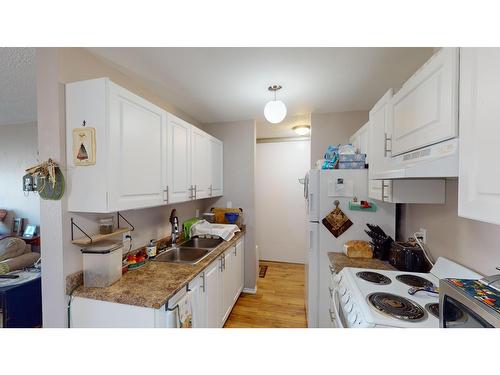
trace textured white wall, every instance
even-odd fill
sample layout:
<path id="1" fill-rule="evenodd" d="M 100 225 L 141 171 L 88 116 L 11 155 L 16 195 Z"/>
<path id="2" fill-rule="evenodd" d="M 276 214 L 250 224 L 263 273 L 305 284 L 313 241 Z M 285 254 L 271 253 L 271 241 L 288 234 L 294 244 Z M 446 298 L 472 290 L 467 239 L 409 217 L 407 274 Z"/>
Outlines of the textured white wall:
<path id="1" fill-rule="evenodd" d="M 314 113 L 311 116 L 311 166 L 315 166 L 317 159 L 323 159 L 324 154 L 328 145 L 335 145 L 348 142 L 348 138 L 358 130 L 363 125 L 368 121 L 368 111 L 353 111 L 351 112 L 344 112 L 320 114 Z"/>
<path id="2" fill-rule="evenodd" d="M 485 275 L 497 274 L 495 267 L 500 267 L 500 226 L 458 217 L 457 211 L 458 203 L 458 179 L 448 179 L 446 183 L 446 201 L 445 205 L 413 204 L 403 205 L 403 211 L 401 217 L 400 230 L 405 239 L 421 228 L 427 229 L 427 245 L 434 258 L 441 256 L 446 257 Z"/>
<path id="3" fill-rule="evenodd" d="M 0 222 L 0 233 L 10 233 L 12 221 L 13 217 L 20 217 L 28 219 L 29 224 L 39 225 L 40 221 L 40 214 L 39 199 L 38 195 L 31 193 L 26 197 L 22 189 L 22 177 L 25 173 L 25 169 L 36 164 L 37 160 L 38 147 L 37 140 L 37 123 L 32 123 L 28 124 L 2 125 L 0 127 L 0 207 L 10 211 L 4 222 Z"/>
<path id="4" fill-rule="evenodd" d="M 260 143 L 256 145 L 256 242 L 259 248 L 260 258 L 264 260 L 298 263 L 305 263 L 307 244 L 306 232 L 307 220 L 305 202 L 303 195 L 303 185 L 299 184 L 298 178 L 303 178 L 309 169 L 310 163 L 310 141 L 296 141 L 292 142 Z"/>
<path id="5" fill-rule="evenodd" d="M 243 208 L 246 227 L 245 246 L 245 288 L 251 289 L 255 288 L 258 269 L 258 261 L 255 248 L 255 164 L 256 130 L 255 121 L 250 120 L 231 123 L 205 124 L 203 129 L 224 142 L 224 195 L 213 204 L 219 207 L 225 207 L 228 201 L 232 201 L 232 207 Z"/>

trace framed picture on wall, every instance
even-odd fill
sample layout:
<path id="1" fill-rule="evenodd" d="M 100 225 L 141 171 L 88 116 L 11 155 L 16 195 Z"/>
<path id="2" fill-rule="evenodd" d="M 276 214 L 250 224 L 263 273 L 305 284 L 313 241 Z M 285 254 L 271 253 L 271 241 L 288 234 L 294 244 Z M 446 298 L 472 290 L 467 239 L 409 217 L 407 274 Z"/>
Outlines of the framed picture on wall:
<path id="1" fill-rule="evenodd" d="M 95 165 L 96 161 L 96 133 L 95 128 L 90 127 L 74 128 L 73 131 L 73 161 L 75 166 L 82 166 Z"/>
<path id="2" fill-rule="evenodd" d="M 18 236 L 20 236 L 23 234 L 24 224 L 24 219 L 22 218 L 14 218 L 12 224 L 12 233 Z"/>
<path id="3" fill-rule="evenodd" d="M 27 224 L 25 231 L 24 229 L 23 237 L 30 238 L 34 237 L 36 235 L 37 231 L 37 226 L 35 225 L 30 225 L 32 224 L 28 225 Z"/>

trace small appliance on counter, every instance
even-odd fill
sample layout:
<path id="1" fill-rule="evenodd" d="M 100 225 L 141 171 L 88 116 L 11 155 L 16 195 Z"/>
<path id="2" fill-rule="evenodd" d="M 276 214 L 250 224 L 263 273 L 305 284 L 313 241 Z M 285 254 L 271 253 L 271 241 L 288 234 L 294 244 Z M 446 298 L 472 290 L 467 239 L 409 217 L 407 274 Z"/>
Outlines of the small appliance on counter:
<path id="1" fill-rule="evenodd" d="M 406 242 L 393 242 L 390 247 L 388 259 L 390 264 L 401 271 L 416 272 L 420 272 L 424 273 L 429 272 L 432 266 L 427 260 L 423 251 L 417 244 Z"/>

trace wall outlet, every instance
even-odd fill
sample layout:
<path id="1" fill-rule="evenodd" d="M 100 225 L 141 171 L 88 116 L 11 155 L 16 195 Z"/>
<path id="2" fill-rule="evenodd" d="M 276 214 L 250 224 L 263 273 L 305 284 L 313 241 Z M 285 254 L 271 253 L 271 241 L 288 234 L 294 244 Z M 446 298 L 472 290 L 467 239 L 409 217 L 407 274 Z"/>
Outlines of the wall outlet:
<path id="1" fill-rule="evenodd" d="M 198 218 L 200 217 L 200 211 L 201 210 L 197 209 L 195 211 L 195 217 Z"/>
<path id="2" fill-rule="evenodd" d="M 426 244 L 427 242 L 427 230 L 423 228 L 420 228 L 418 234 L 419 238 L 423 244 Z"/>

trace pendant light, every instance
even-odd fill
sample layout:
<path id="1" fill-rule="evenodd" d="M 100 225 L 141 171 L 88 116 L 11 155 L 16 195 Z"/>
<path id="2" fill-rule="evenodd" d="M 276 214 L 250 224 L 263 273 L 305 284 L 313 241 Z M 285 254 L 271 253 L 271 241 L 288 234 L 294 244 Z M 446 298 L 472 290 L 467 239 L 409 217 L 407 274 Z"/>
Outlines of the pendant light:
<path id="1" fill-rule="evenodd" d="M 274 124 L 280 123 L 286 117 L 287 111 L 286 105 L 281 101 L 276 99 L 276 92 L 283 87 L 279 85 L 273 85 L 268 88 L 269 91 L 274 92 L 274 100 L 268 102 L 265 106 L 264 111 L 264 115 L 267 121 Z"/>

